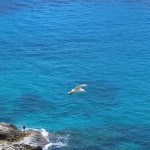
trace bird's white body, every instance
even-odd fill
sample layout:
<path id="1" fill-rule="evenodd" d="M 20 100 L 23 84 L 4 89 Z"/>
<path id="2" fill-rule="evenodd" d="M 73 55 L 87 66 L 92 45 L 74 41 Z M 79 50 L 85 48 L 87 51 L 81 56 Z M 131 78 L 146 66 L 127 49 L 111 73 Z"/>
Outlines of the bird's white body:
<path id="1" fill-rule="evenodd" d="M 69 92 L 68 91 L 68 95 L 71 95 L 77 92 L 87 92 L 81 87 L 88 86 L 85 84 L 81 84 L 83 85 L 80 85 L 76 87 Z"/>

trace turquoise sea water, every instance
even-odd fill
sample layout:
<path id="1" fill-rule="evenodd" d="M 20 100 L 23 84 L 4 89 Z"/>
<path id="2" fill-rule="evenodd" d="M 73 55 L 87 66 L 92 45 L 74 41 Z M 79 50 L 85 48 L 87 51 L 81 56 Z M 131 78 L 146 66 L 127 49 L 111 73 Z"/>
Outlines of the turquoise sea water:
<path id="1" fill-rule="evenodd" d="M 1 0 L 0 3 L 0 122 L 12 123 L 20 127 L 24 124 L 28 127 L 38 129 L 43 128 L 50 132 L 54 132 L 63 137 L 67 138 L 66 146 L 55 146 L 48 148 L 55 150 L 150 150 L 150 2 L 147 0 L 105 0 L 5 0 Z M 87 84 L 86 93 L 80 93 L 70 96 L 66 93 L 79 84 Z"/>

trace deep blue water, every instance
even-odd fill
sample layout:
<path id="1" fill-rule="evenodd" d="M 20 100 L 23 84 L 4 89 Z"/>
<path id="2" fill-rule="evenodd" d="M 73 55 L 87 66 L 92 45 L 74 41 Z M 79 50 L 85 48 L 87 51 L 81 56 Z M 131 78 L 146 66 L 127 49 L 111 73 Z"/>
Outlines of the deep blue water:
<path id="1" fill-rule="evenodd" d="M 45 128 L 47 131 L 56 133 L 68 137 L 67 145 L 63 147 L 52 147 L 53 150 L 150 150 L 150 4 L 149 0 L 1 0 L 0 3 L 0 122 L 13 123 L 19 127 L 23 124 L 30 128 Z M 79 84 L 87 84 L 86 93 L 80 93 L 70 96 L 66 95 L 68 91 Z"/>

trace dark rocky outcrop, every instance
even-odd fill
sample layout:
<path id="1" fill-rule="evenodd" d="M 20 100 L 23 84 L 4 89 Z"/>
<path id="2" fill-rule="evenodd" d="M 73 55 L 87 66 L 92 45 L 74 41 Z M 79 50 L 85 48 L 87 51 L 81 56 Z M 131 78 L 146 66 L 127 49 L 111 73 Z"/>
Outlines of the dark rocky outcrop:
<path id="1" fill-rule="evenodd" d="M 16 126 L 10 124 L 0 123 L 0 150 L 42 150 L 42 146 L 43 148 L 48 142 L 46 138 L 40 133 L 42 132 L 32 130 L 22 131 L 18 130 Z M 28 142 L 25 141 L 27 140 Z"/>
<path id="2" fill-rule="evenodd" d="M 0 126 L 0 140 L 5 140 L 11 142 L 12 141 L 16 141 L 21 137 L 21 133 L 17 128 L 16 126 L 9 124 L 1 123 Z"/>
<path id="3" fill-rule="evenodd" d="M 0 146 L 0 150 L 41 150 L 43 149 L 39 146 L 32 146 L 24 144 L 1 144 Z"/>

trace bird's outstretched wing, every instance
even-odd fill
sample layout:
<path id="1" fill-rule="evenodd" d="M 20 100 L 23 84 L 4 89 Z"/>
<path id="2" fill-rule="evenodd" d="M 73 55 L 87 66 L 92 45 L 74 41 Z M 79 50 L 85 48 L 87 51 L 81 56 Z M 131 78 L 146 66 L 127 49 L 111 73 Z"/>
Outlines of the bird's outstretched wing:
<path id="1" fill-rule="evenodd" d="M 80 88 L 88 85 L 84 84 L 81 84 L 83 85 L 80 85 L 76 87 L 75 86 L 75 90 L 80 89 Z"/>

